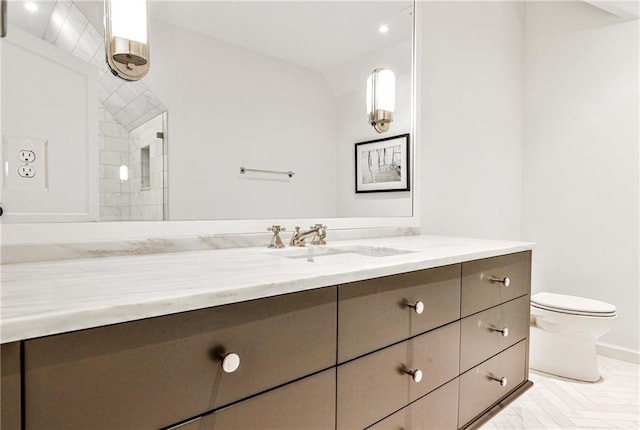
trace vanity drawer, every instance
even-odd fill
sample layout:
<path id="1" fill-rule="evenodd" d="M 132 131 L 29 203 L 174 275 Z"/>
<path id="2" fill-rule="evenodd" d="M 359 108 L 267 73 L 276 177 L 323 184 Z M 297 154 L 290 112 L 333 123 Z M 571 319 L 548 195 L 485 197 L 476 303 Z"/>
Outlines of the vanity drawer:
<path id="1" fill-rule="evenodd" d="M 32 340 L 25 343 L 26 371 L 26 428 L 103 429 L 144 429 L 159 428 L 234 402 L 249 396 L 335 365 L 336 351 L 336 288 L 334 287 L 246 302 Z M 231 352 L 239 354 L 240 367 L 234 373 L 225 373 L 221 366 L 221 357 Z"/>
<path id="2" fill-rule="evenodd" d="M 366 427 L 423 396 L 458 375 L 459 355 L 459 321 L 338 366 L 337 399 L 337 429 L 361 429 Z M 422 380 L 416 383 L 406 370 L 417 370 L 422 371 Z"/>
<path id="3" fill-rule="evenodd" d="M 523 339 L 527 337 L 530 320 L 529 313 L 530 305 L 529 296 L 527 295 L 465 318 L 461 322 L 461 340 L 460 371 L 463 372 Z"/>
<path id="4" fill-rule="evenodd" d="M 460 312 L 460 264 L 340 285 L 338 295 L 338 363 L 345 361 L 446 324 L 459 318 Z M 425 307 L 419 315 L 416 308 L 409 307 L 405 304 L 414 304 L 420 300 Z"/>
<path id="5" fill-rule="evenodd" d="M 457 378 L 448 383 L 369 428 L 371 430 L 400 430 L 404 429 L 437 430 L 453 430 L 457 429 L 458 417 L 458 402 L 459 382 Z"/>
<path id="6" fill-rule="evenodd" d="M 14 342 L 0 345 L 0 399 L 2 403 L 0 410 L 0 428 L 7 430 L 17 430 L 21 429 L 21 388 L 20 365 L 20 342 Z"/>
<path id="7" fill-rule="evenodd" d="M 180 426 L 172 427 L 171 430 L 304 430 L 310 429 L 325 430 L 335 428 L 335 368 L 287 385 L 259 396 L 222 409 L 212 414 L 204 416 Z"/>
<path id="8" fill-rule="evenodd" d="M 463 263 L 462 268 L 462 316 L 464 317 L 526 294 L 530 291 L 531 252 L 527 251 Z M 508 281 L 503 282 L 507 277 Z"/>
<path id="9" fill-rule="evenodd" d="M 525 381 L 526 375 L 526 349 L 527 341 L 523 340 L 510 348 L 465 373 L 460 376 L 460 393 L 459 426 L 462 427 Z M 502 386 L 500 382 L 490 378 L 506 378 L 506 385 Z"/>

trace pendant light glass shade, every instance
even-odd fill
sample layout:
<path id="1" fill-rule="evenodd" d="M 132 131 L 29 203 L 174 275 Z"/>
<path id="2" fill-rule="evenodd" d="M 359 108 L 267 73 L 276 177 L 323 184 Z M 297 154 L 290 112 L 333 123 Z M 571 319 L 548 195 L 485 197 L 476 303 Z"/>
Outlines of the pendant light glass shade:
<path id="1" fill-rule="evenodd" d="M 107 62 L 113 74 L 127 80 L 138 80 L 147 74 L 149 67 L 149 57 L 147 5 L 147 0 L 105 0 L 105 41 Z"/>
<path id="2" fill-rule="evenodd" d="M 367 80 L 367 91 L 366 95 L 367 111 L 371 125 L 380 133 L 388 131 L 393 120 L 393 113 L 395 109 L 395 74 L 390 70 L 382 68 L 375 69 Z"/>

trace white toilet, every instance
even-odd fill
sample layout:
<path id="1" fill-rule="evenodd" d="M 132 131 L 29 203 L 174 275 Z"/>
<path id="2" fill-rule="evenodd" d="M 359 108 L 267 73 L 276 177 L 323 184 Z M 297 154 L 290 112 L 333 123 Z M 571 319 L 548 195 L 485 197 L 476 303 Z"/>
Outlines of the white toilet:
<path id="1" fill-rule="evenodd" d="M 598 381 L 600 377 L 596 352 L 596 340 L 611 329 L 616 318 L 616 307 L 608 303 L 580 297 L 544 292 L 532 296 L 531 305 L 530 368 L 544 372 L 568 378 L 590 382 Z"/>

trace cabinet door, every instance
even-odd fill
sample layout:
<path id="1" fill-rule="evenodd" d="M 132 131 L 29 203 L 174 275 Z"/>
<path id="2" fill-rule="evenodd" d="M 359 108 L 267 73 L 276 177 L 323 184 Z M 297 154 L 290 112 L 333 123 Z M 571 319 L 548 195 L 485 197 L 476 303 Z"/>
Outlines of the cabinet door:
<path id="1" fill-rule="evenodd" d="M 340 363 L 375 350 L 446 324 L 460 318 L 460 265 L 453 265 L 340 285 L 338 296 L 338 330 L 338 359 Z M 424 311 L 418 313 L 406 304 L 416 304 L 419 300 L 424 306 Z"/>
<path id="2" fill-rule="evenodd" d="M 522 297 L 465 318 L 461 322 L 461 341 L 460 372 L 464 372 L 512 345 L 528 337 L 530 321 L 530 305 L 529 294 Z"/>
<path id="3" fill-rule="evenodd" d="M 511 392 L 526 380 L 526 366 L 527 340 L 524 340 L 468 371 L 460 376 L 460 397 L 459 426 L 462 427 Z"/>
<path id="4" fill-rule="evenodd" d="M 338 366 L 337 399 L 337 429 L 363 429 L 458 376 L 459 354 L 459 321 L 446 326 Z M 422 371 L 422 380 L 416 381 L 407 371 Z"/>
<path id="5" fill-rule="evenodd" d="M 327 430 L 335 427 L 335 369 L 331 369 L 242 402 L 174 428 L 176 430 L 317 430 Z"/>
<path id="6" fill-rule="evenodd" d="M 369 428 L 371 430 L 453 430 L 457 429 L 458 416 L 458 400 L 459 382 L 457 378 L 448 383 Z"/>
<path id="7" fill-rule="evenodd" d="M 20 342 L 14 342 L 0 345 L 0 368 L 1 372 L 0 385 L 0 397 L 2 404 L 0 410 L 0 427 L 4 430 L 17 430 L 21 429 L 21 399 L 20 354 Z"/>
<path id="8" fill-rule="evenodd" d="M 527 294 L 530 292 L 531 251 L 527 251 L 463 263 L 462 268 L 462 299 L 461 312 L 464 317 Z"/>
<path id="9" fill-rule="evenodd" d="M 157 429 L 218 408 L 335 365 L 336 355 L 336 288 L 326 288 L 197 311 L 27 341 L 25 345 L 26 387 L 26 429 L 32 429 Z M 230 352 L 240 356 L 240 367 L 232 373 L 224 373 L 220 360 Z"/>

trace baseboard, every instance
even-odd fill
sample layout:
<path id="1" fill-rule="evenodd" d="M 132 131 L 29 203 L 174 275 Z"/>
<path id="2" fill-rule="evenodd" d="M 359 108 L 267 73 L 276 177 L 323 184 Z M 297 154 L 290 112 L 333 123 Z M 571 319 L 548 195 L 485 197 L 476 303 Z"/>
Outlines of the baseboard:
<path id="1" fill-rule="evenodd" d="M 640 351 L 636 351 L 626 348 L 615 345 L 608 344 L 604 343 L 597 343 L 597 354 L 603 356 L 616 359 L 623 361 L 632 363 L 636 364 L 640 364 Z"/>

